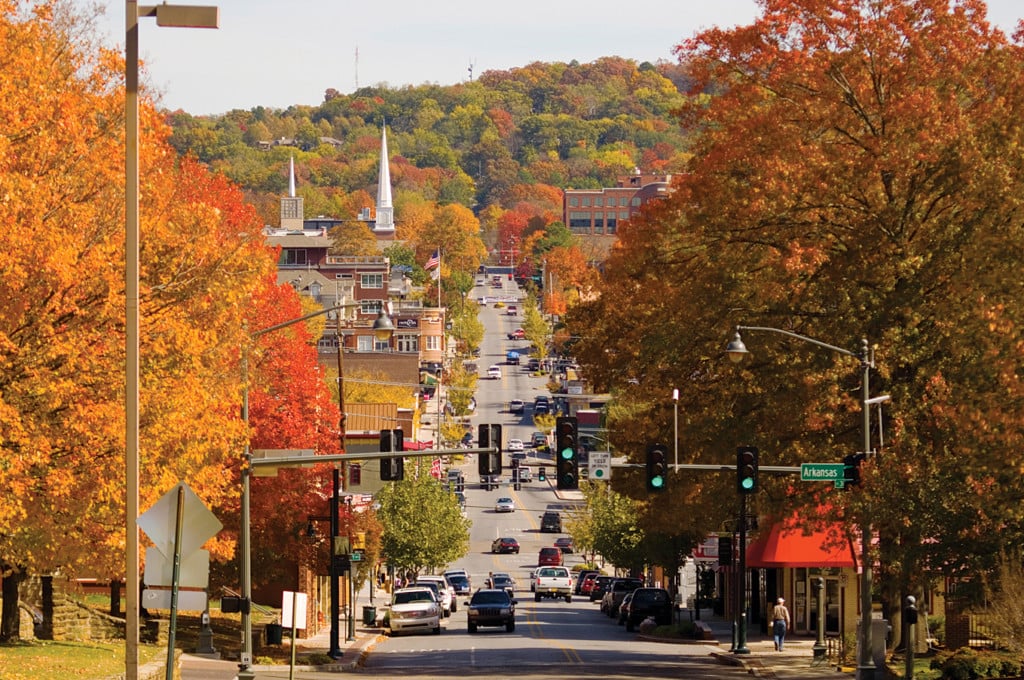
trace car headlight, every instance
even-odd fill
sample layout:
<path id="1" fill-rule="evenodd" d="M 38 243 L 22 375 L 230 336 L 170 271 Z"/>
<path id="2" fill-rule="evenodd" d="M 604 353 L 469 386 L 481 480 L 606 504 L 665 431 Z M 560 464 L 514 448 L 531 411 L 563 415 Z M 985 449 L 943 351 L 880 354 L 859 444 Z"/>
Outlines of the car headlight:
<path id="1" fill-rule="evenodd" d="M 502 615 L 507 615 L 511 614 L 513 610 L 509 607 L 510 608 L 502 608 L 500 611 Z"/>

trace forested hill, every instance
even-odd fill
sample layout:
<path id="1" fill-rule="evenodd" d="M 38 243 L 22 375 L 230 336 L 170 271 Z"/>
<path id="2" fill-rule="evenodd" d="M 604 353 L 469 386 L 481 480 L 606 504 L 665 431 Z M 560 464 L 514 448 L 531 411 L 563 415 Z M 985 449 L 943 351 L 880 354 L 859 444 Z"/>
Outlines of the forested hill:
<path id="1" fill-rule="evenodd" d="M 682 166 L 686 139 L 671 111 L 682 102 L 685 73 L 680 66 L 668 63 L 650 64 L 610 56 L 591 63 L 535 63 L 509 71 L 486 71 L 475 81 L 450 86 L 366 87 L 347 95 L 328 89 L 322 105 L 232 111 L 221 116 L 195 117 L 180 111 L 168 115 L 173 131 L 172 143 L 180 152 L 190 152 L 242 186 L 268 223 L 276 223 L 279 197 L 288 191 L 288 158 L 294 154 L 299 190 L 305 198 L 306 215 L 349 216 L 371 203 L 377 180 L 381 124 L 386 122 L 397 212 L 406 201 L 460 203 L 477 211 L 489 205 L 510 207 L 532 195 L 554 195 L 545 185 L 559 189 L 609 186 L 638 167 L 645 172 L 678 172 Z"/>

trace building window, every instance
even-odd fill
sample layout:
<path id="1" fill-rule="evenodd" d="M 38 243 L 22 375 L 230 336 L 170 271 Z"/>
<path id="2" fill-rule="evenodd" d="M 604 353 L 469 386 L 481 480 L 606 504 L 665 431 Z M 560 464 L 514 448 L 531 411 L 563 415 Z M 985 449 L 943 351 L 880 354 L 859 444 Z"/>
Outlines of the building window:
<path id="1" fill-rule="evenodd" d="M 618 219 L 622 221 L 628 220 L 629 218 L 629 212 L 627 211 L 620 211 L 618 215 Z"/>
<path id="2" fill-rule="evenodd" d="M 441 351 L 441 336 L 429 335 L 424 337 L 425 349 L 427 351 Z"/>
<path id="3" fill-rule="evenodd" d="M 597 207 L 603 207 L 603 198 L 601 197 L 595 197 L 594 200 L 594 206 Z"/>
<path id="4" fill-rule="evenodd" d="M 620 207 L 624 207 L 628 206 L 629 202 L 629 197 L 625 196 L 621 196 L 619 200 L 619 205 Z"/>
<path id="5" fill-rule="evenodd" d="M 569 225 L 570 230 L 576 233 L 589 233 L 591 226 L 591 220 L 590 213 L 586 212 L 570 212 L 569 217 Z"/>
<path id="6" fill-rule="evenodd" d="M 376 274 L 361 274 L 361 287 L 365 289 L 379 289 L 384 287 L 384 278 L 382 273 L 378 273 Z"/>
<path id="7" fill-rule="evenodd" d="M 380 352 L 387 352 L 390 348 L 390 343 L 389 339 L 383 340 L 378 340 L 374 337 L 374 350 Z"/>
<path id="8" fill-rule="evenodd" d="M 303 266 L 307 265 L 307 251 L 304 249 L 283 249 L 280 256 L 279 266 Z"/>
<path id="9" fill-rule="evenodd" d="M 396 346 L 398 352 L 411 353 L 417 353 L 419 350 L 418 336 L 414 335 L 400 335 L 396 337 Z"/>
<path id="10" fill-rule="evenodd" d="M 360 312 L 365 315 L 378 314 L 381 309 L 383 309 L 383 301 L 379 300 L 363 300 L 359 302 L 361 305 Z"/>
<path id="11" fill-rule="evenodd" d="M 591 203 L 590 202 L 590 198 L 588 197 L 583 197 L 582 199 L 581 206 L 584 207 L 590 207 Z"/>
<path id="12" fill-rule="evenodd" d="M 633 197 L 631 201 L 631 205 L 637 207 L 641 205 L 641 198 L 639 197 Z"/>
<path id="13" fill-rule="evenodd" d="M 617 225 L 615 213 L 610 211 L 606 213 L 605 230 L 605 234 L 614 234 L 616 231 L 616 225 Z"/>
<path id="14" fill-rule="evenodd" d="M 579 201 L 578 197 L 574 196 L 570 196 L 569 199 L 569 206 L 572 207 L 578 207 L 579 203 Z"/>
<path id="15" fill-rule="evenodd" d="M 375 346 L 374 340 L 376 339 L 371 335 L 359 335 L 357 338 L 357 351 L 362 352 L 372 352 Z"/>

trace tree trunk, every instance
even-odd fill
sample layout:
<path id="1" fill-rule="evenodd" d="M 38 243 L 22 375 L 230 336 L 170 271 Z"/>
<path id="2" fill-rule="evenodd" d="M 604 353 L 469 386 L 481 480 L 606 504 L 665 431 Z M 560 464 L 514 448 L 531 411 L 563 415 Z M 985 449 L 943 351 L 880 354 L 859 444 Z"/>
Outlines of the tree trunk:
<path id="1" fill-rule="evenodd" d="M 121 617 L 121 605 L 120 598 L 121 592 L 121 581 L 118 579 L 112 579 L 109 584 L 110 590 L 110 600 L 109 615 L 115 617 Z"/>
<path id="2" fill-rule="evenodd" d="M 42 600 L 41 604 L 43 620 L 37 635 L 40 639 L 53 640 L 54 591 L 53 593 L 53 575 L 46 575 L 41 577 L 41 596 Z"/>
<path id="3" fill-rule="evenodd" d="M 0 611 L 0 642 L 15 642 L 20 640 L 19 588 L 20 583 L 24 576 L 23 572 L 3 563 L 2 568 L 3 577 L 2 582 L 2 590 L 3 596 L 2 611 Z"/>

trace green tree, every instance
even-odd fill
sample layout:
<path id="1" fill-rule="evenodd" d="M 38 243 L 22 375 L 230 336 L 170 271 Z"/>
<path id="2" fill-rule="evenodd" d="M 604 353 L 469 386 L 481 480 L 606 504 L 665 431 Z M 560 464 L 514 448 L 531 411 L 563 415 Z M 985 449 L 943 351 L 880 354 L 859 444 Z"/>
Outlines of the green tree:
<path id="1" fill-rule="evenodd" d="M 417 476 L 407 469 L 407 476 L 403 481 L 392 483 L 378 494 L 378 519 L 383 527 L 382 550 L 388 564 L 417 573 L 442 567 L 464 556 L 468 552 L 470 519 L 464 517 L 454 496 L 444 491 L 438 481 L 421 469 Z"/>
<path id="2" fill-rule="evenodd" d="M 550 334 L 550 326 L 544 318 L 537 306 L 535 298 L 531 295 L 524 298 L 522 303 L 523 309 L 523 328 L 526 339 L 530 341 L 533 347 L 532 354 L 540 360 L 544 360 L 548 355 L 548 350 Z"/>

